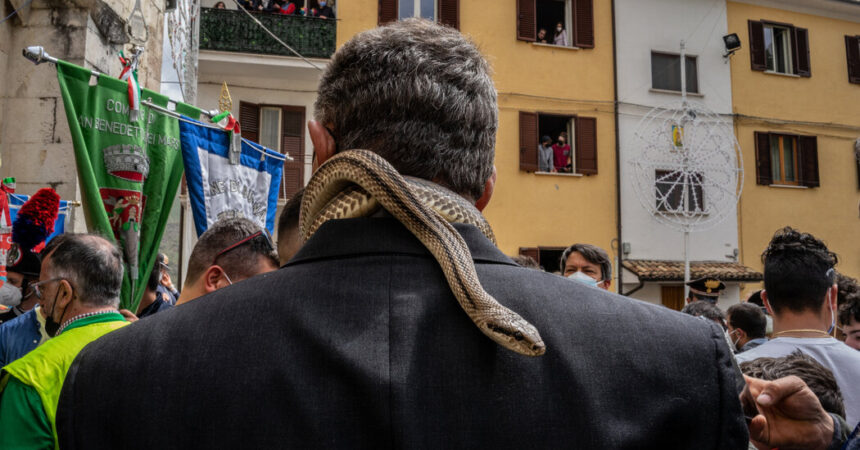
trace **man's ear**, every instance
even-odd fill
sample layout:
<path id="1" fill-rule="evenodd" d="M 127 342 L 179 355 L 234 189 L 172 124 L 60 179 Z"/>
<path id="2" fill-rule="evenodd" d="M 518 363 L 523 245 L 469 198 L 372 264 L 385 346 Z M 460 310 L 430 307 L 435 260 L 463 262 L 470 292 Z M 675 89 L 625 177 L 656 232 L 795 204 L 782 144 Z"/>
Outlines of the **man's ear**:
<path id="1" fill-rule="evenodd" d="M 482 195 L 476 202 L 475 206 L 479 211 L 483 211 L 489 202 L 493 194 L 495 184 L 497 176 L 497 171 L 495 166 L 493 166 L 493 170 L 491 175 L 485 183 L 484 191 Z"/>
<path id="2" fill-rule="evenodd" d="M 223 270 L 220 266 L 214 265 L 210 265 L 207 269 L 202 276 L 203 284 L 202 286 L 205 293 L 210 293 L 217 290 L 223 286 L 220 286 L 223 272 Z"/>
<path id="3" fill-rule="evenodd" d="M 335 154 L 336 146 L 334 139 L 325 127 L 320 123 L 311 119 L 308 123 L 308 129 L 314 149 L 314 161 L 312 167 L 312 171 L 316 171 L 316 169 Z"/>
<path id="4" fill-rule="evenodd" d="M 767 311 L 771 316 L 773 315 L 773 311 L 768 299 L 766 290 L 762 290 L 760 294 L 764 305 Z"/>
<path id="5" fill-rule="evenodd" d="M 66 279 L 60 280 L 58 289 L 60 291 L 57 297 L 55 308 L 59 307 L 64 308 L 68 306 L 72 301 L 74 297 L 74 291 L 71 286 L 71 285 Z"/>

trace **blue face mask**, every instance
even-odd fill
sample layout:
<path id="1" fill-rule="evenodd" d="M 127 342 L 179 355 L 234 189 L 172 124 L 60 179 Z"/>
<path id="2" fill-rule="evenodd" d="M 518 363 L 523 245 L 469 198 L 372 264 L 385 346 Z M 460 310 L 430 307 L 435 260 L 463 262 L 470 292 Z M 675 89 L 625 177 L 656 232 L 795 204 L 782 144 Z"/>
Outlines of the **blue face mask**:
<path id="1" fill-rule="evenodd" d="M 320 1 L 319 4 L 321 8 L 326 6 L 327 2 L 325 1 Z"/>
<path id="2" fill-rule="evenodd" d="M 574 273 L 567 276 L 567 278 L 587 285 L 593 287 L 598 287 L 599 281 L 594 279 L 580 271 Z"/>

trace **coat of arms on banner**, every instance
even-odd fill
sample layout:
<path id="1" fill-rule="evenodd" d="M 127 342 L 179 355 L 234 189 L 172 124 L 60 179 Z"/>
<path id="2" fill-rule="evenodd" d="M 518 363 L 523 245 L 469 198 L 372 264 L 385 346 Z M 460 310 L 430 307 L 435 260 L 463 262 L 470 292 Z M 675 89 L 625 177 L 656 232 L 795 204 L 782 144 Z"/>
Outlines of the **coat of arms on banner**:
<path id="1" fill-rule="evenodd" d="M 145 206 L 145 197 L 138 191 L 108 188 L 101 188 L 99 190 L 115 239 L 120 242 L 126 259 L 129 266 L 132 279 L 138 279 L 137 269 L 139 260 L 140 228 L 143 210 Z"/>

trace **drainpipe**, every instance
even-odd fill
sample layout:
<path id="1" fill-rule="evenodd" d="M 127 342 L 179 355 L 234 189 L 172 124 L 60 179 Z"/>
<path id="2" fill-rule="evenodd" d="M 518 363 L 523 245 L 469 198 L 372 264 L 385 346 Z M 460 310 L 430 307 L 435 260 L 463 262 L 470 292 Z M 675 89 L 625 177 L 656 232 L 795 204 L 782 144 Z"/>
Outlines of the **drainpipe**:
<path id="1" fill-rule="evenodd" d="M 612 0 L 611 4 L 612 38 L 613 74 L 614 117 L 615 147 L 616 153 L 615 158 L 616 180 L 616 235 L 618 252 L 617 273 L 617 288 L 619 294 L 623 292 L 623 271 L 622 260 L 624 255 L 623 250 L 621 213 L 621 174 L 619 130 L 618 80 L 616 38 L 616 25 L 615 8 L 616 0 Z M 644 283 L 639 284 L 641 285 L 624 295 L 628 295 L 642 288 Z"/>
<path id="2" fill-rule="evenodd" d="M 625 293 L 620 294 L 624 296 L 629 296 L 636 292 L 637 291 L 643 288 L 646 282 L 640 279 L 640 281 L 638 285 L 631 290 Z M 619 293 L 621 293 L 621 288 L 619 288 Z"/>

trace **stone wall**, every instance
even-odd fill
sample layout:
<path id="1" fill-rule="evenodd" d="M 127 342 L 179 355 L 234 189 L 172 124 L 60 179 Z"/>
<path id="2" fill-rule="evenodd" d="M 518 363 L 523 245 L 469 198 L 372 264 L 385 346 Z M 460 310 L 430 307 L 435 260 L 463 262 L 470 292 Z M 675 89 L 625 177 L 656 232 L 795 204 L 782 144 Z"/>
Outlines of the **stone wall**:
<path id="1" fill-rule="evenodd" d="M 36 0 L 20 10 L 20 14 L 0 25 L 0 159 L 0 177 L 14 176 L 17 180 L 17 193 L 31 194 L 41 187 L 52 186 L 64 200 L 80 200 L 71 138 L 60 94 L 54 67 L 46 63 L 37 66 L 22 56 L 22 48 L 40 44 L 52 56 L 115 76 L 119 75 L 121 67 L 116 55 L 125 48 L 127 54 L 130 46 L 121 44 L 124 21 L 132 12 L 135 2 L 127 0 Z M 149 34 L 138 75 L 141 86 L 158 91 L 160 84 L 163 23 L 163 0 L 139 0 Z M 86 230 L 81 209 L 76 207 L 66 228 L 78 231 Z M 14 8 L 7 0 L 0 1 L 0 17 L 6 17 Z M 11 4 L 22 4 L 24 0 L 14 0 Z"/>

